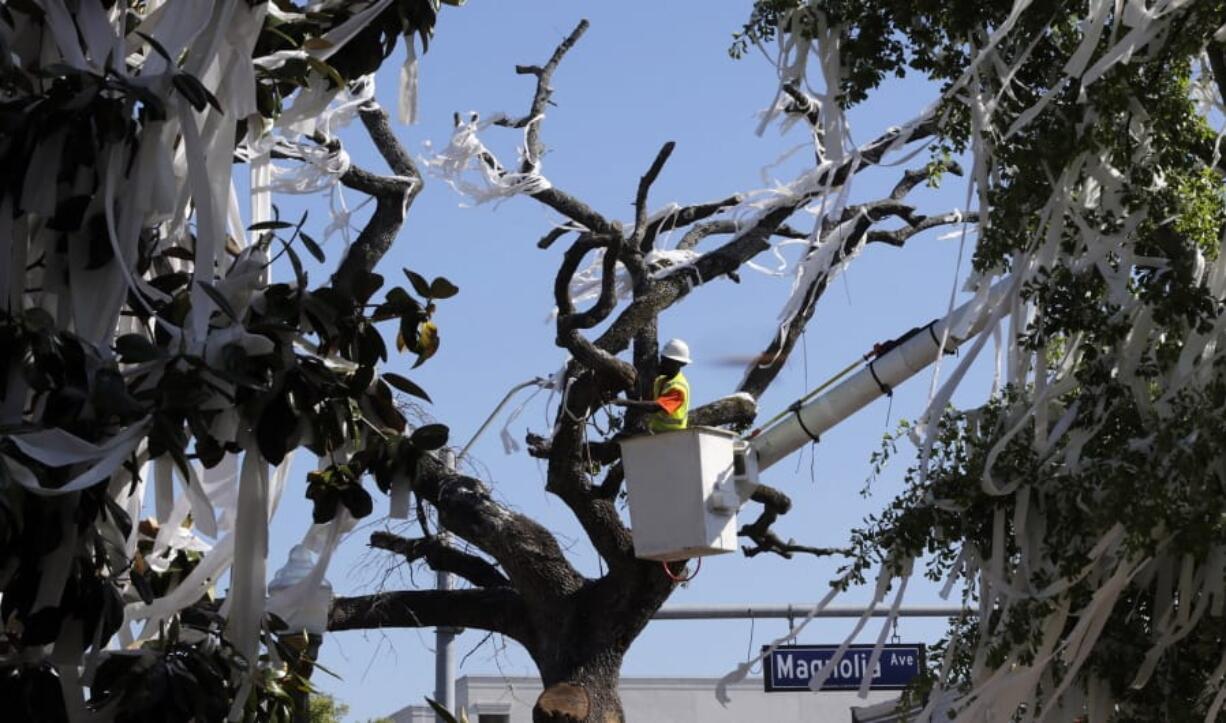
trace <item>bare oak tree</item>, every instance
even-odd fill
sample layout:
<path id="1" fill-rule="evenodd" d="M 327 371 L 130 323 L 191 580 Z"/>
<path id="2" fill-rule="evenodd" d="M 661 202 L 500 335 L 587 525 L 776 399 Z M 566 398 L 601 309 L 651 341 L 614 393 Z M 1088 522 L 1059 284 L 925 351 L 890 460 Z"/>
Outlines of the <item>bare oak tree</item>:
<path id="1" fill-rule="evenodd" d="M 608 569 L 600 578 L 585 577 L 570 563 L 554 535 L 540 523 L 495 500 L 482 480 L 459 474 L 434 457 L 424 457 L 412 482 L 413 493 L 434 512 L 437 530 L 422 524 L 423 537 L 410 539 L 384 532 L 372 534 L 369 545 L 467 580 L 469 588 L 404 590 L 335 599 L 329 630 L 454 626 L 495 632 L 521 643 L 538 666 L 545 689 L 534 708 L 535 721 L 618 721 L 624 719 L 616 688 L 624 653 L 679 583 L 660 563 L 636 558 L 629 529 L 615 505 L 624 478 L 615 441 L 588 439 L 588 417 L 615 395 L 645 396 L 656 374 L 659 317 L 711 282 L 736 276 L 746 263 L 771 247 L 773 237 L 809 239 L 808 255 L 833 248 L 832 270 L 868 244 L 900 246 L 919 232 L 966 218 L 955 214 L 924 216 L 905 201 L 910 192 L 933 173 L 932 167 L 907 171 L 887 198 L 850 207 L 809 234 L 787 224 L 798 211 L 840 188 L 852 175 L 877 164 L 886 152 L 933 134 L 933 124 L 919 124 L 878 137 L 845 162 L 818 165 L 804 191 L 774 201 L 751 220 L 738 222 L 728 212 L 743 200 L 738 196 L 650 214 L 648 195 L 674 149 L 673 141 L 662 146 L 635 189 L 634 226 L 626 228 L 567 191 L 554 186 L 527 195 L 570 220 L 537 243 L 543 250 L 572 235 L 555 277 L 556 343 L 572 356 L 561 382 L 565 389 L 552 438 L 529 437 L 529 452 L 548 464 L 546 489 L 567 504 Z M 756 402 L 776 378 L 826 290 L 829 272 L 805 280 L 799 308 L 729 396 L 692 410 L 689 424 L 747 429 L 756 416 Z M 584 20 L 566 37 L 543 66 L 518 66 L 515 72 L 536 78 L 530 108 L 521 118 L 501 120 L 500 125 L 526 129 L 526 155 L 518 173 L 531 173 L 544 148 L 540 118 L 551 98 L 553 72 L 589 26 Z M 767 551 L 787 557 L 799 552 L 826 555 L 840 552 L 785 542 L 771 531 L 771 523 L 792 506 L 786 494 L 763 485 L 752 498 L 764 508 L 758 520 L 741 528 L 747 556 Z M 363 235 L 368 245 L 351 253 L 341 270 L 356 263 L 369 272 L 403 217 L 384 210 L 383 202 Z M 577 309 L 570 295 L 571 281 L 589 255 L 602 252 L 600 296 L 588 309 Z M 375 111 L 361 115 L 378 147 L 398 175 L 420 178 Z M 675 268 L 652 261 L 663 231 L 686 229 L 678 248 L 696 251 L 693 263 Z M 814 122 L 812 101 L 793 87 L 787 111 Z M 615 274 L 620 266 L 632 281 L 632 296 L 625 305 L 618 299 Z M 354 172 L 341 180 L 353 188 L 377 190 L 377 184 Z M 439 536 L 446 531 L 468 544 L 471 553 L 447 545 Z M 509 172 L 488 153 L 479 160 L 497 174 Z M 592 465 L 602 469 L 602 481 L 593 482 Z M 887 220 L 902 221 L 889 230 L 878 227 Z M 604 332 L 592 337 L 590 330 L 607 322 Z"/>

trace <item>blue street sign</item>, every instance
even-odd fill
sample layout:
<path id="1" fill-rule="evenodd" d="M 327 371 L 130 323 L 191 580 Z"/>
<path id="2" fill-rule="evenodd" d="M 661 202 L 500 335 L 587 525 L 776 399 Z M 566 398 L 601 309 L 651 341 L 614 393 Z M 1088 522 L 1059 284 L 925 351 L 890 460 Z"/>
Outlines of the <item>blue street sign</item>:
<path id="1" fill-rule="evenodd" d="M 764 667 L 765 692 L 808 691 L 811 678 L 820 673 L 833 657 L 839 645 L 798 645 L 777 647 L 765 658 Z M 904 688 L 922 670 L 926 647 L 922 644 L 885 644 L 876 666 L 870 674 L 872 690 L 896 690 Z M 848 648 L 820 690 L 857 690 L 868 669 L 874 645 L 853 645 Z"/>

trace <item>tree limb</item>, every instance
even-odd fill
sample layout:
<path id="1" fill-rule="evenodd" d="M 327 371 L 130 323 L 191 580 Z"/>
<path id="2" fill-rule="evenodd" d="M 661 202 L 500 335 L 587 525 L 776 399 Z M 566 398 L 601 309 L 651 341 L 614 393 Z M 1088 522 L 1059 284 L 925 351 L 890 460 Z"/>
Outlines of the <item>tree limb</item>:
<path id="1" fill-rule="evenodd" d="M 436 507 L 441 527 L 468 541 L 495 560 L 514 586 L 530 604 L 539 599 L 550 599 L 582 587 L 583 579 L 566 558 L 552 533 L 533 519 L 507 508 L 493 500 L 488 488 L 477 479 L 455 474 L 432 456 L 424 456 L 418 464 L 418 473 L 413 479 L 413 491 Z"/>
<path id="2" fill-rule="evenodd" d="M 754 547 L 742 546 L 743 553 L 749 558 L 764 552 L 770 552 L 790 560 L 794 553 L 812 554 L 819 557 L 843 554 L 848 554 L 844 549 L 821 548 L 798 545 L 791 540 L 784 542 L 770 528 L 778 518 L 790 510 L 792 503 L 788 496 L 775 488 L 765 485 L 761 485 L 752 493 L 751 500 L 762 504 L 764 508 L 758 519 L 754 523 L 742 526 L 737 535 L 747 537 L 754 542 Z"/>
<path id="3" fill-rule="evenodd" d="M 529 639 L 527 611 L 523 598 L 516 591 L 505 587 L 457 590 L 407 590 L 333 599 L 327 628 L 330 632 L 390 628 L 449 627 L 475 628 L 503 634 L 522 642 Z"/>
<path id="4" fill-rule="evenodd" d="M 589 479 L 592 461 L 587 453 L 586 419 L 573 417 L 571 411 L 564 409 L 549 445 L 546 490 L 558 497 L 570 508 L 595 548 L 612 570 L 624 569 L 634 562 L 632 538 L 615 506 L 595 493 Z M 589 373 L 587 377 L 578 376 L 573 364 L 566 376 L 574 378 L 565 404 L 587 411 L 597 404 L 602 385 Z"/>
<path id="5" fill-rule="evenodd" d="M 602 499 L 611 500 L 617 497 L 625 480 L 624 468 L 621 463 L 617 463 L 611 466 L 604 479 L 596 491 L 596 495 Z"/>
<path id="6" fill-rule="evenodd" d="M 641 178 L 637 190 L 635 204 L 635 224 L 630 241 L 631 246 L 645 253 L 650 249 L 650 242 L 646 242 L 647 232 L 647 197 L 650 187 L 654 183 L 666 162 L 675 148 L 675 141 L 668 141 L 663 145 L 649 169 Z"/>
<path id="7" fill-rule="evenodd" d="M 352 166 L 339 178 L 342 184 L 373 196 L 377 203 L 371 217 L 349 249 L 333 275 L 333 285 L 341 293 L 350 299 L 359 278 L 373 269 L 390 248 L 401 228 L 409 208 L 424 186 L 423 178 L 413 161 L 392 132 L 386 111 L 373 100 L 359 108 L 359 115 L 376 148 L 396 175 L 392 176 L 379 176 Z"/>
<path id="8" fill-rule="evenodd" d="M 527 173 L 534 170 L 534 164 L 542 156 L 544 148 L 539 135 L 540 119 L 543 115 L 552 95 L 553 89 L 550 84 L 554 72 L 567 52 L 574 46 L 590 25 L 588 19 L 582 19 L 572 31 L 558 46 L 544 67 L 534 66 L 516 66 L 516 72 L 522 75 L 530 74 L 537 76 L 537 86 L 528 113 L 519 119 L 499 121 L 496 123 L 505 127 L 522 128 L 527 127 L 526 142 L 526 152 L 521 171 Z"/>
<path id="9" fill-rule="evenodd" d="M 878 163 L 887 151 L 900 145 L 932 135 L 936 129 L 935 121 L 927 120 L 908 129 L 892 129 L 863 147 L 858 158 L 853 157 L 824 171 L 811 182 L 810 190 L 785 199 L 759 214 L 756 220 L 722 246 L 701 256 L 692 264 L 677 272 L 656 280 L 651 293 L 636 299 L 624 310 L 596 342 L 596 346 L 612 354 L 619 353 L 626 348 L 639 329 L 653 318 L 688 294 L 695 287 L 735 271 L 744 263 L 770 247 L 769 240 L 787 219 L 814 198 L 845 183 L 848 177 Z"/>
<path id="10" fill-rule="evenodd" d="M 753 397 L 745 394 L 734 394 L 711 402 L 691 410 L 689 416 L 689 426 L 732 426 L 736 428 L 744 428 L 752 424 L 757 412 L 757 405 Z"/>
<path id="11" fill-rule="evenodd" d="M 961 223 L 977 223 L 979 219 L 979 213 L 964 213 L 953 212 L 936 216 L 922 216 L 916 223 L 893 230 L 875 230 L 868 232 L 867 243 L 885 243 L 893 246 L 900 247 L 913 236 L 924 231 L 940 226 Z"/>
<path id="12" fill-rule="evenodd" d="M 568 233 L 582 231 L 582 229 L 574 227 L 568 224 L 563 224 L 552 229 L 538 241 L 537 247 L 543 250 L 549 248 L 559 239 Z"/>
<path id="13" fill-rule="evenodd" d="M 380 531 L 372 533 L 369 542 L 370 547 L 389 551 L 401 555 L 410 563 L 422 558 L 430 568 L 437 571 L 455 573 L 475 585 L 483 587 L 496 587 L 509 585 L 510 581 L 493 565 L 477 556 L 463 552 L 446 543 L 438 537 L 416 538 L 406 538 L 387 532 Z"/>
<path id="14" fill-rule="evenodd" d="M 615 229 L 614 225 L 581 200 L 555 187 L 551 187 L 529 195 L 534 199 L 546 205 L 569 218 L 579 226 L 579 230 L 586 230 L 596 233 L 613 233 Z M 500 175 L 505 174 L 506 170 L 496 158 L 488 153 L 481 153 L 478 158 L 494 173 Z M 547 247 L 551 241 L 542 246 L 544 239 L 538 243 L 538 247 Z"/>
<path id="15" fill-rule="evenodd" d="M 677 245 L 677 249 L 682 250 L 693 249 L 704 239 L 712 235 L 736 233 L 741 225 L 734 219 L 720 219 L 705 223 L 697 224 L 686 233 Z M 796 239 L 807 239 L 809 234 L 794 228 L 786 224 L 781 224 L 772 235 L 785 238 Z"/>
<path id="16" fill-rule="evenodd" d="M 621 247 L 620 238 L 616 236 L 584 234 L 565 252 L 563 260 L 555 277 L 554 296 L 558 312 L 557 326 L 559 335 L 573 329 L 586 329 L 601 323 L 616 305 L 616 266 L 619 259 Z M 598 300 L 586 312 L 576 313 L 570 297 L 570 285 L 583 258 L 590 252 L 603 247 L 601 288 Z"/>
<path id="17" fill-rule="evenodd" d="M 818 101 L 800 90 L 794 82 L 789 82 L 782 85 L 781 90 L 790 97 L 791 101 L 783 110 L 787 113 L 802 116 L 816 131 L 820 126 L 821 107 Z"/>
<path id="18" fill-rule="evenodd" d="M 616 230 L 613 224 L 581 200 L 555 187 L 551 187 L 542 191 L 532 194 L 531 197 L 580 224 L 586 229 L 596 233 L 612 233 Z"/>
<path id="19" fill-rule="evenodd" d="M 590 25 L 585 18 L 575 28 L 558 46 L 545 66 L 516 66 L 516 72 L 522 75 L 535 75 L 537 79 L 536 89 L 528 113 L 519 119 L 506 118 L 495 121 L 496 125 L 513 128 L 527 128 L 526 134 L 524 159 L 521 165 L 521 173 L 530 173 L 536 170 L 544 151 L 544 146 L 540 138 L 540 121 L 553 93 L 551 83 L 553 74 L 564 56 L 577 42 Z M 613 224 L 581 200 L 555 187 L 551 187 L 542 191 L 532 194 L 531 197 L 580 224 L 584 229 L 596 233 L 611 233 L 614 229 Z M 497 172 L 503 172 L 500 165 L 490 157 L 482 159 Z M 546 248 L 552 241 L 543 241 L 537 245 Z"/>
<path id="20" fill-rule="evenodd" d="M 929 218 L 914 215 L 914 208 L 894 198 L 900 188 L 913 188 L 917 182 L 912 171 L 908 171 L 889 198 L 872 203 L 849 207 L 843 215 L 843 221 L 834 227 L 823 232 L 822 244 L 841 242 L 826 270 L 811 277 L 803 291 L 800 306 L 781 328 L 747 372 L 739 390 L 760 398 L 782 369 L 811 318 L 832 277 L 831 273 L 868 243 L 880 240 L 899 247 L 916 232 L 954 221 L 955 214 Z M 869 229 L 882 219 L 892 216 L 900 217 L 912 224 L 892 232 L 874 232 Z"/>
<path id="21" fill-rule="evenodd" d="M 644 251 L 650 250 L 659 234 L 695 223 L 740 204 L 744 199 L 743 195 L 738 194 L 718 201 L 684 207 L 675 210 L 662 216 L 648 225 L 642 247 Z M 727 232 L 731 233 L 736 229 L 731 227 Z"/>
<path id="22" fill-rule="evenodd" d="M 593 235 L 584 233 L 567 251 L 555 279 L 554 289 L 555 303 L 558 309 L 556 344 L 570 351 L 574 358 L 593 371 L 604 374 L 619 389 L 635 389 L 636 373 L 632 366 L 595 346 L 579 333 L 580 329 L 590 328 L 604 321 L 616 306 L 616 266 L 624 246 L 620 234 Z M 583 258 L 597 248 L 605 248 L 602 264 L 601 290 L 597 302 L 587 311 L 576 313 L 570 298 L 570 284 Z M 586 411 L 577 416 L 584 416 Z"/>
<path id="23" fill-rule="evenodd" d="M 377 150 L 394 173 L 403 177 L 417 179 L 420 184 L 422 176 L 411 156 L 398 141 L 392 128 L 388 114 L 377 102 L 371 100 L 363 104 L 359 109 L 359 117 L 371 138 Z M 414 195 L 420 191 L 420 185 Z"/>

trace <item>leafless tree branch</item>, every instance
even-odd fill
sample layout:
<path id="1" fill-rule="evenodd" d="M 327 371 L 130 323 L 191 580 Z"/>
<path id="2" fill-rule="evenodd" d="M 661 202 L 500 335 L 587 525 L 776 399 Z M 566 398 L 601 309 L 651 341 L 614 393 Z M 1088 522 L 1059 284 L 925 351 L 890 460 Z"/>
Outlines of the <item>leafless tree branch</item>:
<path id="1" fill-rule="evenodd" d="M 647 234 L 647 198 L 650 187 L 654 183 L 666 162 L 675 148 L 675 142 L 669 141 L 663 145 L 649 169 L 641 178 L 638 186 L 635 203 L 635 225 L 631 237 L 631 245 L 643 252 L 649 251 L 650 245 L 643 247 L 644 241 Z"/>
<path id="2" fill-rule="evenodd" d="M 545 66 L 517 66 L 516 71 L 522 75 L 534 75 L 538 79 L 528 114 L 517 119 L 502 119 L 494 122 L 498 125 L 513 128 L 526 128 L 525 153 L 521 168 L 521 173 L 529 173 L 535 170 L 544 152 L 544 145 L 540 137 L 540 125 L 546 106 L 550 104 L 553 91 L 551 84 L 553 75 L 564 56 L 574 46 L 589 27 L 589 22 L 584 18 L 557 47 Z M 555 187 L 552 187 L 531 195 L 535 199 L 573 220 L 587 230 L 596 233 L 608 233 L 613 231 L 613 225 L 599 213 L 577 198 Z M 493 158 L 482 159 L 499 173 L 503 171 Z"/>
<path id="3" fill-rule="evenodd" d="M 359 115 L 373 143 L 395 175 L 391 176 L 379 176 L 353 166 L 340 178 L 341 183 L 374 197 L 377 203 L 373 214 L 345 255 L 333 276 L 333 282 L 337 290 L 348 297 L 352 296 L 358 280 L 363 274 L 370 273 L 390 248 L 401 228 L 409 208 L 424 186 L 423 178 L 412 159 L 392 132 L 386 111 L 377 102 L 371 101 L 359 108 Z"/>
<path id="4" fill-rule="evenodd" d="M 624 247 L 620 234 L 583 234 L 566 252 L 555 279 L 554 289 L 555 303 L 558 309 L 557 328 L 557 343 L 570 351 L 573 356 L 589 368 L 605 373 L 617 381 L 621 389 L 632 389 L 635 385 L 635 371 L 630 365 L 597 348 L 579 333 L 580 329 L 590 328 L 604 321 L 616 306 L 616 267 Z M 570 284 L 583 258 L 590 252 L 599 248 L 604 248 L 600 296 L 591 308 L 583 312 L 575 312 L 570 296 Z"/>
<path id="5" fill-rule="evenodd" d="M 895 197 L 901 189 L 910 190 L 918 183 L 917 175 L 923 175 L 923 171 L 907 171 L 889 197 L 875 202 L 848 207 L 837 224 L 823 230 L 821 244 L 841 243 L 826 271 L 812 276 L 805 287 L 799 309 L 782 327 L 748 370 L 739 390 L 759 398 L 783 368 L 825 291 L 834 271 L 846 260 L 859 251 L 867 243 L 880 240 L 899 247 L 910 237 L 921 230 L 952 221 L 947 216 L 930 219 L 916 215 L 913 207 Z M 873 225 L 888 217 L 900 217 L 910 225 L 896 231 L 886 232 L 871 231 Z M 946 219 L 940 222 L 933 219 Z"/>
<path id="6" fill-rule="evenodd" d="M 964 213 L 952 212 L 935 216 L 924 216 L 918 217 L 915 223 L 898 229 L 890 230 L 874 230 L 869 232 L 867 236 L 867 243 L 883 243 L 900 247 L 913 236 L 924 231 L 940 226 L 961 223 L 977 223 L 979 219 L 979 213 Z"/>
<path id="7" fill-rule="evenodd" d="M 803 116 L 811 127 L 819 128 L 821 110 L 819 102 L 799 89 L 795 84 L 790 82 L 783 85 L 782 89 L 789 97 L 791 101 L 783 110 L 788 113 Z"/>
<path id="8" fill-rule="evenodd" d="M 523 75 L 536 75 L 537 85 L 528 113 L 519 119 L 499 121 L 498 125 L 516 128 L 527 127 L 526 148 L 527 152 L 521 170 L 526 173 L 533 170 L 534 159 L 538 159 L 542 156 L 544 148 L 539 135 L 540 120 L 551 98 L 553 91 L 551 84 L 553 75 L 565 54 L 574 46 L 590 26 L 589 20 L 582 19 L 572 31 L 557 47 L 549 60 L 544 67 L 534 66 L 516 66 L 516 73 Z"/>
<path id="9" fill-rule="evenodd" d="M 620 491 L 625 478 L 624 467 L 619 462 L 610 467 L 604 479 L 596 491 L 597 496 L 603 499 L 610 500 L 616 498 Z"/>
<path id="10" fill-rule="evenodd" d="M 513 589 L 506 587 L 456 590 L 413 590 L 386 592 L 361 596 L 336 598 L 331 607 L 328 624 L 328 631 L 362 630 L 388 628 L 412 628 L 445 626 L 482 629 L 503 634 L 522 642 L 528 638 L 528 613 L 523 598 Z"/>
<path id="11" fill-rule="evenodd" d="M 778 517 L 785 514 L 790 510 L 792 503 L 788 496 L 775 488 L 760 484 L 750 499 L 763 505 L 763 511 L 755 522 L 741 527 L 737 536 L 748 537 L 755 545 L 742 547 L 743 552 L 748 558 L 764 552 L 770 552 L 789 559 L 796 553 L 805 553 L 821 557 L 834 555 L 847 554 L 846 550 L 798 545 L 792 539 L 785 542 L 771 530 L 771 526 L 777 521 Z"/>
<path id="12" fill-rule="evenodd" d="M 587 329 L 605 320 L 616 304 L 616 266 L 619 260 L 621 248 L 620 238 L 615 236 L 584 234 L 565 252 L 563 260 L 555 277 L 554 290 L 555 303 L 558 311 L 557 327 L 560 334 L 573 329 Z M 588 311 L 576 313 L 570 295 L 570 286 L 582 260 L 587 254 L 596 249 L 603 249 L 601 287 L 599 298 Z"/>
<path id="13" fill-rule="evenodd" d="M 413 480 L 413 491 L 436 508 L 441 527 L 468 541 L 495 560 L 515 588 L 521 591 L 530 602 L 538 595 L 549 599 L 572 592 L 582 586 L 582 576 L 570 565 L 552 533 L 531 518 L 507 508 L 493 499 L 488 488 L 479 480 L 453 473 L 434 457 L 424 457 L 419 464 L 418 473 Z"/>
<path id="14" fill-rule="evenodd" d="M 769 240 L 787 219 L 814 198 L 830 189 L 838 188 L 852 175 L 876 164 L 891 149 L 932 135 L 936 128 L 935 122 L 925 121 L 907 129 L 892 129 L 863 147 L 858 160 L 853 158 L 831 167 L 814 179 L 812 190 L 787 199 L 760 214 L 755 221 L 739 232 L 732 240 L 703 255 L 693 264 L 657 280 L 651 293 L 635 299 L 614 321 L 596 342 L 596 346 L 612 354 L 618 353 L 626 348 L 638 330 L 700 285 L 735 271 L 744 263 L 770 247 Z"/>
<path id="15" fill-rule="evenodd" d="M 372 533 L 369 542 L 370 547 L 390 551 L 402 556 L 408 563 L 423 559 L 432 570 L 455 573 L 475 585 L 483 587 L 494 587 L 510 585 L 510 581 L 493 565 L 479 557 L 459 550 L 435 536 L 411 539 L 383 531 Z"/>
<path id="16" fill-rule="evenodd" d="M 663 215 L 648 225 L 642 244 L 643 251 L 650 250 L 660 234 L 695 223 L 740 204 L 745 198 L 738 194 L 718 201 L 684 207 Z M 734 229 L 730 229 L 727 233 L 731 233 Z"/>
<path id="17" fill-rule="evenodd" d="M 558 240 L 565 235 L 572 232 L 582 231 L 583 230 L 572 226 L 568 224 L 563 224 L 552 229 L 537 242 L 537 247 L 543 250 L 549 248 Z"/>
<path id="18" fill-rule="evenodd" d="M 697 246 L 701 241 L 710 236 L 736 233 L 739 229 L 740 224 L 734 219 L 718 219 L 708 222 L 694 225 L 682 238 L 676 247 L 680 250 L 689 250 Z M 809 234 L 794 228 L 786 224 L 781 224 L 775 231 L 773 235 L 785 238 L 796 239 L 808 239 Z"/>
<path id="19" fill-rule="evenodd" d="M 692 426 L 731 426 L 735 428 L 745 428 L 751 424 L 757 413 L 757 405 L 752 397 L 742 394 L 733 394 L 711 402 L 691 410 L 688 423 Z"/>

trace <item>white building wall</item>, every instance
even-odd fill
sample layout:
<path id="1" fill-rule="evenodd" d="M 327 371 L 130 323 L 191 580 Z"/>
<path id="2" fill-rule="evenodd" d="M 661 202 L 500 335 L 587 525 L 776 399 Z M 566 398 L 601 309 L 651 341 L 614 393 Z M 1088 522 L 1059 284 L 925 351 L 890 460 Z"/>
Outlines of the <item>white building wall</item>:
<path id="1" fill-rule="evenodd" d="M 863 700 L 853 691 L 765 693 L 761 679 L 753 679 L 729 686 L 730 703 L 724 708 L 715 699 L 716 678 L 622 678 L 619 690 L 628 723 L 818 723 L 851 721 L 850 708 L 895 699 L 896 691 L 873 691 Z M 543 689 L 538 679 L 529 677 L 465 676 L 458 680 L 456 686 L 457 704 L 465 708 L 470 723 L 489 723 L 494 720 L 510 723 L 532 723 L 531 709 Z M 414 705 L 391 716 L 395 723 L 433 723 L 433 714 L 424 706 Z M 485 716 L 508 715 L 508 719 L 480 718 Z"/>

